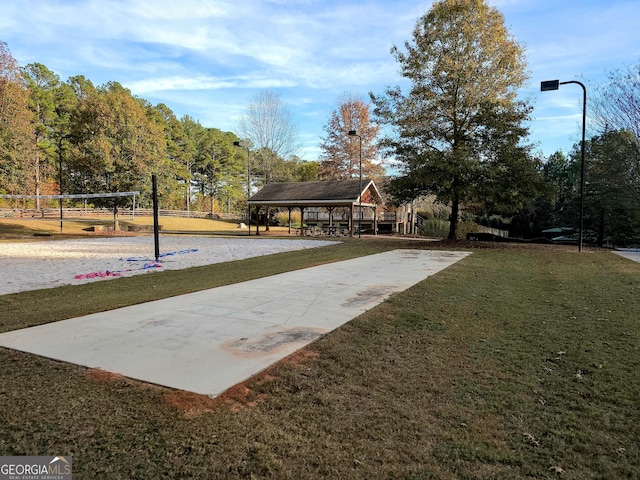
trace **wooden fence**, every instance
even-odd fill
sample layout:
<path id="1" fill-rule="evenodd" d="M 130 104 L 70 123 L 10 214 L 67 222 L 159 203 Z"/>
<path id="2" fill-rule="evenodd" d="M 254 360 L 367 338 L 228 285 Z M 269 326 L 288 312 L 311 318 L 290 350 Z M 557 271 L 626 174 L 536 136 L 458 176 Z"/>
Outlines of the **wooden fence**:
<path id="1" fill-rule="evenodd" d="M 25 219 L 60 218 L 61 209 L 57 208 L 25 209 L 10 208 L 0 208 L 0 218 L 20 218 Z M 105 208 L 62 208 L 62 214 L 64 218 L 90 218 L 113 217 L 113 210 Z M 161 209 L 158 216 L 192 218 L 237 219 L 237 215 L 221 213 L 201 212 L 197 211 L 175 210 L 169 210 Z M 137 208 L 135 210 L 129 209 L 119 209 L 118 214 L 119 218 L 142 216 L 153 216 L 153 209 Z"/>

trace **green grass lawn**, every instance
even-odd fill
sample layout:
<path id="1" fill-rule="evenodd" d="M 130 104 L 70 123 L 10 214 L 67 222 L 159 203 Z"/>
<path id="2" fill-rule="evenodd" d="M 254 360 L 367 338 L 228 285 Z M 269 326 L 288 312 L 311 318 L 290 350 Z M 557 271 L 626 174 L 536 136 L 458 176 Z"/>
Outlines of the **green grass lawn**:
<path id="1" fill-rule="evenodd" d="M 471 256 L 399 294 L 217 399 L 162 388 L 19 352 L 0 348 L 0 455 L 74 455 L 74 478 L 126 479 L 175 478 L 318 478 L 463 479 L 467 478 L 540 479 L 640 478 L 640 265 L 605 251 L 579 253 L 565 248 L 505 246 L 474 249 Z M 82 285 L 0 296 L 0 330 L 4 331 L 120 306 L 395 248 L 438 248 L 436 243 L 362 239 L 324 248 L 276 255 L 180 271 L 169 271 Z"/>

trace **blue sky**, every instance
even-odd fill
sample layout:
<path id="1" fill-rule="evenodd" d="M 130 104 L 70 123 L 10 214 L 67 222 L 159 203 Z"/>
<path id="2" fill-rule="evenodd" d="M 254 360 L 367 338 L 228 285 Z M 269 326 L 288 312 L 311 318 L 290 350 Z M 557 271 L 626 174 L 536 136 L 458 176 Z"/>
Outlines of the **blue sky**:
<path id="1" fill-rule="evenodd" d="M 339 96 L 347 91 L 368 98 L 368 92 L 382 93 L 387 85 L 405 84 L 398 73 L 398 65 L 388 51 L 393 44 L 400 46 L 409 39 L 416 20 L 431 7 L 432 1 L 400 0 L 341 1 L 331 0 L 71 0 L 4 0 L 0 17 L 0 41 L 5 41 L 20 65 L 39 61 L 65 80 L 72 75 L 83 75 L 97 85 L 115 80 L 152 103 L 166 103 L 178 117 L 188 114 L 207 126 L 236 132 L 238 119 L 255 93 L 264 88 L 280 93 L 298 125 L 303 146 L 301 158 L 315 161 L 319 151 L 318 145 Z M 545 156 L 559 150 L 568 151 L 580 139 L 582 90 L 577 85 L 567 85 L 554 92 L 539 93 L 540 80 L 581 80 L 589 86 L 605 81 L 607 72 L 640 62 L 640 0 L 488 0 L 502 12 L 511 34 L 526 48 L 530 78 L 529 85 L 518 92 L 521 97 L 530 99 L 535 107 L 530 138 Z"/>

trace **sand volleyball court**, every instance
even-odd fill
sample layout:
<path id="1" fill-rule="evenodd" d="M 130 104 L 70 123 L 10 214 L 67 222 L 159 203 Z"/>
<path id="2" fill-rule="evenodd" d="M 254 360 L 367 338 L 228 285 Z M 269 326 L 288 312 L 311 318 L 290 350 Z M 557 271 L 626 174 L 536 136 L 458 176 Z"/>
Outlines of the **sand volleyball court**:
<path id="1" fill-rule="evenodd" d="M 289 251 L 320 247 L 337 243 L 333 241 L 297 239 L 251 238 L 233 238 L 162 235 L 160 239 L 160 258 L 156 263 L 153 237 L 117 237 L 46 241 L 35 241 L 4 243 L 0 244 L 0 295 L 32 290 L 106 280 L 123 276 L 152 273 L 156 271 L 181 269 L 243 259 Z"/>

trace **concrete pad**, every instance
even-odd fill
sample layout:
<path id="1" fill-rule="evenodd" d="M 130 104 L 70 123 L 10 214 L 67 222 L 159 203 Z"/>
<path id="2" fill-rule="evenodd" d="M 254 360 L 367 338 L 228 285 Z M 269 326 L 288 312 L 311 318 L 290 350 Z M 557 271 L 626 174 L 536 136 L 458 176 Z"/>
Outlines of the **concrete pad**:
<path id="1" fill-rule="evenodd" d="M 640 252 L 636 249 L 632 250 L 631 249 L 627 250 L 623 250 L 617 251 L 612 252 L 630 260 L 640 263 Z"/>
<path id="2" fill-rule="evenodd" d="M 1 334 L 0 345 L 6 347 L 119 374 L 151 383 L 213 396 L 250 377 L 314 340 L 379 304 L 391 295 L 404 290 L 467 256 L 469 252 L 456 252 L 417 250 L 396 250 L 304 269 L 208 290 Z"/>

